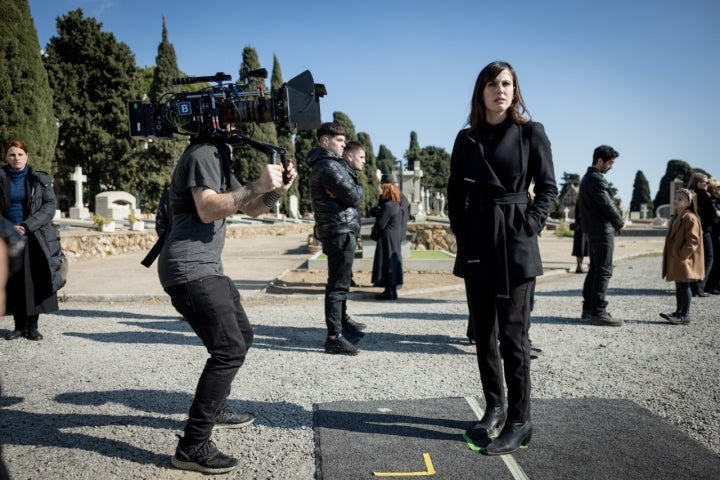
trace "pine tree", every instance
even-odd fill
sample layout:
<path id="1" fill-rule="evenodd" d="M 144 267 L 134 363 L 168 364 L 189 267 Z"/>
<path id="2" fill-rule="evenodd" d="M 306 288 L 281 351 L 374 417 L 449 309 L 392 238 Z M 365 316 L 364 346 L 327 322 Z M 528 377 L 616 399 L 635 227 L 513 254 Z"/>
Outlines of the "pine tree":
<path id="1" fill-rule="evenodd" d="M 52 37 L 48 45 L 46 63 L 50 86 L 54 90 L 55 112 L 59 122 L 59 140 L 56 152 L 60 177 L 67 178 L 75 166 L 81 166 L 88 179 L 89 201 L 93 207 L 95 195 L 105 190 L 123 190 L 138 195 L 138 180 L 145 175 L 146 167 L 137 156 L 131 154 L 132 144 L 128 132 L 128 115 L 127 104 L 137 93 L 133 88 L 136 71 L 134 55 L 126 44 L 117 42 L 113 34 L 101 31 L 102 24 L 91 18 L 84 18 L 82 10 L 77 9 L 57 19 L 58 36 Z M 73 188 L 65 182 L 61 190 L 67 192 Z"/>
<path id="2" fill-rule="evenodd" d="M 630 204 L 630 211 L 641 211 L 642 204 L 645 204 L 649 212 L 654 212 L 654 206 L 650 194 L 650 189 L 648 181 L 642 171 L 638 170 L 635 177 L 633 188 L 632 198 Z"/>
<path id="3" fill-rule="evenodd" d="M 3 19 L 3 26 L 0 30 L 0 140 L 4 142 L 10 139 L 19 139 L 25 142 L 30 150 L 30 163 L 38 170 L 47 172 L 52 175 L 56 174 L 54 158 L 58 129 L 53 107 L 53 95 L 43 63 L 41 48 L 27 0 L 0 0 L 0 15 Z"/>
<path id="4" fill-rule="evenodd" d="M 429 192 L 433 194 L 440 193 L 445 196 L 447 195 L 447 182 L 450 171 L 450 156 L 445 149 L 433 146 L 429 146 L 418 150 L 415 160 L 419 160 L 423 174 L 421 181 L 421 185 Z"/>

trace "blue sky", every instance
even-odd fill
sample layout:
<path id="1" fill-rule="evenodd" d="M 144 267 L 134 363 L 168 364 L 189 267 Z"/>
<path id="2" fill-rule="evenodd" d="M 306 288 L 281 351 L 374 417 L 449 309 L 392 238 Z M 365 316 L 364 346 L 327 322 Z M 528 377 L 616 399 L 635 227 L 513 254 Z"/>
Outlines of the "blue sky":
<path id="1" fill-rule="evenodd" d="M 308 68 L 329 93 L 320 103 L 324 122 L 337 110 L 347 114 L 358 129 L 371 135 L 375 154 L 382 143 L 399 159 L 409 146 L 410 132 L 416 131 L 421 146 L 439 146 L 450 152 L 457 131 L 465 126 L 474 81 L 484 65 L 498 59 L 510 62 L 518 72 L 520 86 L 533 119 L 544 124 L 551 141 L 558 180 L 564 172 L 583 174 L 590 163 L 593 149 L 600 144 L 611 144 L 622 155 L 607 177 L 617 188 L 626 208 L 629 203 L 636 171 L 643 170 L 654 196 L 669 159 L 680 159 L 720 177 L 717 149 L 717 116 L 720 109 L 720 5 L 717 0 L 634 0 L 554 1 L 520 0 L 501 2 L 444 0 L 437 2 L 367 0 L 363 2 L 342 1 L 204 2 L 181 0 L 29 0 L 41 47 L 56 33 L 55 18 L 79 7 L 87 17 L 93 17 L 134 52 L 138 66 L 154 66 L 164 16 L 180 69 L 191 75 L 210 75 L 222 70 L 236 80 L 244 46 L 256 48 L 262 64 L 271 71 L 273 55 L 278 56 L 285 81 Z"/>

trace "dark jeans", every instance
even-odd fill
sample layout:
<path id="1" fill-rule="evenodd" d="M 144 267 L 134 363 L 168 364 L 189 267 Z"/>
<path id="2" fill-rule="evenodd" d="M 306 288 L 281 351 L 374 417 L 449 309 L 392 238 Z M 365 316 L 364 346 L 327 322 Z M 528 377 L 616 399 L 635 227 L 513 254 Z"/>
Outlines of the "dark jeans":
<path id="1" fill-rule="evenodd" d="M 355 233 L 346 233 L 322 240 L 323 251 L 326 255 L 328 260 L 328 278 L 325 290 L 325 319 L 329 337 L 342 333 L 343 322 L 346 322 L 347 312 L 346 302 L 352 279 L 352 266 L 357 243 Z"/>
<path id="2" fill-rule="evenodd" d="M 684 316 L 688 316 L 689 314 L 692 299 L 691 286 L 691 282 L 681 282 L 677 281 L 679 282 L 675 282 L 676 286 L 676 311 L 679 315 Z"/>
<path id="3" fill-rule="evenodd" d="M 590 262 L 588 272 L 586 276 L 583 288 L 583 310 L 589 310 L 594 314 L 600 314 L 605 313 L 607 305 L 606 294 L 613 270 L 614 236 L 613 232 L 602 235 L 598 235 L 588 236 L 590 250 L 589 255 Z"/>
<path id="4" fill-rule="evenodd" d="M 504 364 L 504 377 L 507 388 L 508 411 L 507 422 L 524 422 L 530 420 L 530 394 L 531 388 L 530 365 L 530 344 L 528 334 L 535 282 L 535 278 L 511 283 L 509 298 L 498 298 L 495 294 L 495 285 L 490 282 L 465 280 L 466 293 L 470 318 L 473 324 L 473 330 L 476 343 L 477 359 L 487 409 L 504 405 L 503 368 Z"/>
<path id="5" fill-rule="evenodd" d="M 210 354 L 197 385 L 195 395 L 190 409 L 183 442 L 188 444 L 199 443 L 210 438 L 217 414 L 224 408 L 233 380 L 244 361 L 253 340 L 253 331 L 242 305 L 239 292 L 229 277 L 211 276 L 194 281 L 165 289 L 171 299 L 173 306 L 188 322 Z"/>

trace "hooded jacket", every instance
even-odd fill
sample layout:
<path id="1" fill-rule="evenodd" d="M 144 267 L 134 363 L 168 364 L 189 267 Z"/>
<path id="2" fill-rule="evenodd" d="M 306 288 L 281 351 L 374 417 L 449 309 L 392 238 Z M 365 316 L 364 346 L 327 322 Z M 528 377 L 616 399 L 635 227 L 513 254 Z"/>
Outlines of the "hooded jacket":
<path id="1" fill-rule="evenodd" d="M 30 250 L 30 255 L 40 261 L 32 262 L 33 269 L 31 278 L 35 291 L 35 298 L 41 300 L 58 291 L 65 283 L 63 268 L 66 260 L 61 250 L 58 228 L 53 222 L 56 211 L 56 200 L 51 177 L 46 173 L 34 170 L 29 164 L 26 179 L 26 196 L 23 206 L 24 212 L 24 219 L 22 223 L 26 230 L 27 246 Z M 10 177 L 3 167 L 0 171 L 0 213 L 3 217 L 7 216 L 10 205 Z"/>
<path id="2" fill-rule="evenodd" d="M 315 220 L 315 236 L 320 240 L 345 233 L 360 234 L 360 219 L 358 209 L 360 205 L 363 192 L 358 180 L 357 174 L 347 163 L 344 159 L 321 147 L 315 147 L 308 154 L 306 161 L 311 168 L 309 180 L 309 187 L 313 212 Z"/>

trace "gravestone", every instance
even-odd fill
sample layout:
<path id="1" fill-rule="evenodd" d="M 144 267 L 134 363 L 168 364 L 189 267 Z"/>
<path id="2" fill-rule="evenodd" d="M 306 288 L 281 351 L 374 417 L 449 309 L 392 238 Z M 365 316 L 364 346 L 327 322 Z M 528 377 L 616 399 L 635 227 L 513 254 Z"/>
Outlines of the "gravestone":
<path id="1" fill-rule="evenodd" d="M 82 220 L 90 218 L 90 213 L 83 203 L 83 189 L 82 187 L 83 183 L 87 181 L 87 176 L 82 174 L 82 169 L 80 166 L 76 166 L 72 174 L 70 175 L 70 179 L 75 182 L 75 206 L 70 208 L 69 213 L 69 217 L 72 219 L 78 219 Z"/>
<path id="2" fill-rule="evenodd" d="M 293 219 L 300 219 L 299 210 L 299 201 L 297 195 L 289 195 L 289 217 Z"/>
<path id="3" fill-rule="evenodd" d="M 121 191 L 106 191 L 95 196 L 95 214 L 114 220 L 127 220 L 131 212 L 137 217 L 140 218 L 141 214 L 140 210 L 136 208 L 136 200 L 134 196 L 129 193 Z"/>

